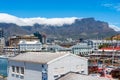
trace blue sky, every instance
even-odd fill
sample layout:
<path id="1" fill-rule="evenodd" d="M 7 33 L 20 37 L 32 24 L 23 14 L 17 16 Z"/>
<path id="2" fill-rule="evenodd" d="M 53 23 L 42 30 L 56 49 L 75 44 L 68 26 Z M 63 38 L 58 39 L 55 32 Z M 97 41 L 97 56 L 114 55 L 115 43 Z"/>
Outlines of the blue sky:
<path id="1" fill-rule="evenodd" d="M 103 21 L 108 22 L 111 24 L 113 24 L 120 27 L 120 0 L 0 0 L 0 13 L 7 13 L 15 16 L 24 18 L 25 17 L 39 17 L 54 18 L 71 17 L 80 17 L 78 18 L 85 17 L 94 17 L 95 19 Z"/>

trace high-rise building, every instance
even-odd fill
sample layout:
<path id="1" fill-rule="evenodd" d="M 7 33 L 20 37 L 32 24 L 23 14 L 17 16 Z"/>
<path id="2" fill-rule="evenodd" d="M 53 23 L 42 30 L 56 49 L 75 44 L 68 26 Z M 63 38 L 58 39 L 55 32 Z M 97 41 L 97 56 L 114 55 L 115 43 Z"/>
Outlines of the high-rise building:
<path id="1" fill-rule="evenodd" d="M 0 28 L 0 38 L 4 37 L 4 32 L 2 28 Z"/>
<path id="2" fill-rule="evenodd" d="M 3 52 L 3 48 L 5 47 L 5 38 L 4 37 L 0 37 L 0 52 Z"/>

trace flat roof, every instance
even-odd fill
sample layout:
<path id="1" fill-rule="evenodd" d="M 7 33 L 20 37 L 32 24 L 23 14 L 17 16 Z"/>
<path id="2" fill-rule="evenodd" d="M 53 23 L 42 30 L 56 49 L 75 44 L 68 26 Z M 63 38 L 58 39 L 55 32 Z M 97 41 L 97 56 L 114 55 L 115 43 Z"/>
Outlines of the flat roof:
<path id="1" fill-rule="evenodd" d="M 31 41 L 22 40 L 17 44 L 41 44 L 41 42 L 37 40 Z"/>
<path id="2" fill-rule="evenodd" d="M 14 57 L 8 59 L 11 61 L 15 61 L 26 62 L 38 63 L 45 64 L 49 62 L 50 61 L 63 56 L 70 54 L 71 53 L 64 53 L 58 52 L 60 53 L 45 52 L 29 52 L 25 53 L 22 53 Z"/>

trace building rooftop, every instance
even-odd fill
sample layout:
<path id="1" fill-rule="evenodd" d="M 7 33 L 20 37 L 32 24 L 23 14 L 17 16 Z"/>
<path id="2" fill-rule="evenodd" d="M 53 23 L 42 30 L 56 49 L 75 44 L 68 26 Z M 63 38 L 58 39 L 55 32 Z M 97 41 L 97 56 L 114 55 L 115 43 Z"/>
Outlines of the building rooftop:
<path id="1" fill-rule="evenodd" d="M 71 53 L 58 53 L 44 52 L 28 52 L 26 53 L 22 53 L 16 56 L 9 59 L 10 60 L 24 62 L 28 62 L 39 63 L 44 64 L 48 63 L 48 62 L 60 57 L 70 54 Z"/>
<path id="2" fill-rule="evenodd" d="M 111 51 L 116 50 L 120 50 L 120 46 L 115 46 L 117 47 L 112 46 L 110 47 L 105 47 L 100 49 L 103 50 L 113 50 Z"/>
<path id="3" fill-rule="evenodd" d="M 21 40 L 19 43 L 20 44 L 41 44 L 41 42 L 36 40 L 32 41 Z"/>
<path id="4" fill-rule="evenodd" d="M 65 76 L 61 77 L 58 79 L 56 80 L 110 80 L 110 79 L 102 77 L 96 77 L 84 75 L 79 74 L 70 72 L 71 73 L 66 74 Z"/>
<path id="5" fill-rule="evenodd" d="M 69 55 L 76 56 L 74 57 L 79 58 L 83 60 L 89 60 L 86 58 L 82 57 L 72 54 L 68 52 L 55 52 L 57 53 L 49 52 L 29 52 L 25 53 L 22 53 L 14 57 L 8 59 L 11 61 L 15 61 L 26 62 L 38 63 L 43 64 L 48 64 L 52 62 L 53 61 L 54 62 L 56 60 Z"/>

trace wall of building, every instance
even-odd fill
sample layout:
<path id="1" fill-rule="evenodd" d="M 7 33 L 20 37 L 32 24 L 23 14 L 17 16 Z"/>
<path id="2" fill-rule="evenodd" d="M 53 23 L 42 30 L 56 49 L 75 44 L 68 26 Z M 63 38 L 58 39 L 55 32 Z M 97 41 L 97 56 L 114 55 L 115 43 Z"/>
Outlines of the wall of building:
<path id="1" fill-rule="evenodd" d="M 90 45 L 94 48 L 93 49 L 97 50 L 95 49 L 99 49 L 99 46 L 104 44 L 108 44 L 116 46 L 120 46 L 120 40 L 90 40 L 92 44 Z"/>
<path id="2" fill-rule="evenodd" d="M 83 58 L 78 57 L 80 56 L 71 55 L 73 54 L 69 55 L 68 55 L 61 57 L 58 58 L 48 62 L 47 64 L 40 64 L 23 62 L 9 61 L 9 69 L 8 80 L 39 80 L 37 79 L 41 80 L 55 80 L 55 78 L 56 78 L 67 73 L 71 71 L 72 72 L 78 72 L 82 74 L 88 74 L 88 63 L 87 59 Z M 24 67 L 24 74 L 18 73 L 12 71 L 12 66 Z M 44 79 L 43 78 L 44 76 Z"/>
<path id="3" fill-rule="evenodd" d="M 37 44 L 19 44 L 19 47 L 20 51 L 41 51 L 42 49 L 42 44 L 37 43 L 39 44 L 35 43 Z"/>
<path id="4" fill-rule="evenodd" d="M 80 72 L 80 74 L 83 69 L 85 71 L 81 74 L 88 74 L 88 65 L 87 60 L 83 60 L 78 57 L 69 55 L 70 56 L 63 57 L 62 59 L 58 59 L 58 60 L 52 63 L 48 64 L 48 80 L 54 80 L 54 78 L 56 78 L 60 76 L 61 75 L 63 75 L 71 71 L 74 72 Z"/>
<path id="5" fill-rule="evenodd" d="M 26 35 L 22 36 L 16 36 L 10 37 L 9 42 L 9 46 L 18 46 L 19 41 L 23 40 L 30 41 L 38 40 L 39 42 L 39 39 L 37 37 L 29 35 Z"/>
<path id="6" fill-rule="evenodd" d="M 24 63 L 22 62 L 9 61 L 8 66 L 9 64 L 8 68 L 9 72 L 8 70 L 8 80 L 25 80 L 21 77 L 24 77 L 24 75 L 22 75 L 16 72 L 16 69 L 14 73 L 12 70 L 12 66 L 15 66 L 24 67 Z"/>
<path id="7" fill-rule="evenodd" d="M 1 37 L 3 38 L 0 38 L 0 52 L 3 52 L 3 48 L 5 47 L 5 38 Z"/>
<path id="8" fill-rule="evenodd" d="M 9 69 L 8 76 L 8 80 L 39 80 L 37 79 L 42 80 L 42 65 L 41 64 L 31 63 L 23 62 L 9 61 L 9 67 L 8 71 Z M 12 72 L 12 66 L 24 67 L 24 74 L 16 73 L 17 72 Z"/>
<path id="9" fill-rule="evenodd" d="M 24 64 L 26 65 L 25 70 L 25 80 L 39 80 L 37 79 L 42 80 L 42 65 L 40 64 L 28 63 Z"/>
<path id="10" fill-rule="evenodd" d="M 79 43 L 73 46 L 72 47 L 72 52 L 73 54 L 82 55 L 87 55 L 91 53 L 92 53 L 93 50 L 91 46 L 88 45 L 88 43 Z"/>
<path id="11" fill-rule="evenodd" d="M 40 41 L 36 41 L 35 39 L 35 41 L 31 41 L 21 40 L 18 45 L 21 52 L 22 51 L 41 51 L 42 49 L 42 43 Z"/>
<path id="12" fill-rule="evenodd" d="M 0 38 L 4 37 L 4 32 L 2 28 L 0 28 Z"/>

